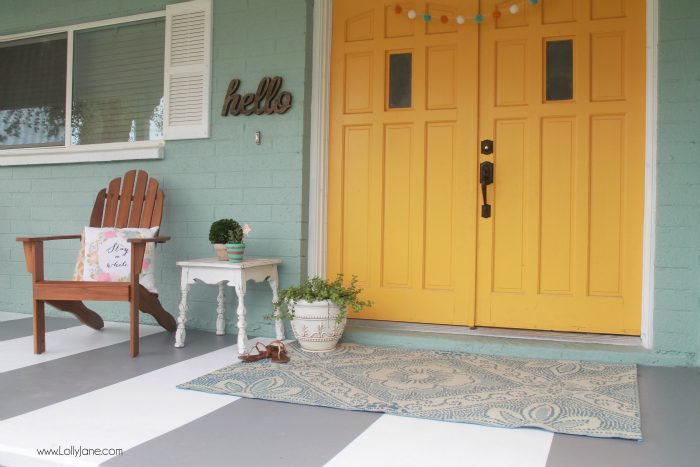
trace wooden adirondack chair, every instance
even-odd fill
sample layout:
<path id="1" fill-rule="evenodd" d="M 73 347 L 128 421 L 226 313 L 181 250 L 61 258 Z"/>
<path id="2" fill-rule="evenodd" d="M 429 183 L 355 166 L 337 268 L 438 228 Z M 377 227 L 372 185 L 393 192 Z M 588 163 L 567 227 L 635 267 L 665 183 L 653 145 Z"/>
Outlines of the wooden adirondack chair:
<path id="1" fill-rule="evenodd" d="M 148 291 L 139 282 L 146 245 L 150 242 L 163 243 L 171 238 L 159 236 L 149 239 L 131 239 L 131 282 L 48 281 L 44 279 L 44 242 L 54 240 L 79 239 L 81 234 L 72 235 L 28 238 L 17 238 L 23 245 L 28 272 L 32 275 L 34 352 L 38 354 L 45 352 L 45 303 L 76 316 L 80 322 L 96 330 L 104 327 L 103 319 L 83 304 L 84 300 L 99 301 L 128 301 L 130 305 L 130 353 L 133 358 L 139 354 L 139 310 L 152 315 L 162 327 L 171 332 L 176 330 L 176 321 L 161 305 L 157 295 Z M 160 226 L 163 212 L 164 194 L 157 181 L 143 171 L 132 170 L 126 173 L 123 178 L 114 178 L 106 189 L 102 189 L 97 196 L 89 223 L 90 227 L 145 228 Z"/>

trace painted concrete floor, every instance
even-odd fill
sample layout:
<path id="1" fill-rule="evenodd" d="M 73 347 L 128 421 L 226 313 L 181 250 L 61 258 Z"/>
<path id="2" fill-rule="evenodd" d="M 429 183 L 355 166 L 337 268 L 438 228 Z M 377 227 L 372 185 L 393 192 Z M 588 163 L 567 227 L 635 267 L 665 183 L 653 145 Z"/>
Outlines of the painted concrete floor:
<path id="1" fill-rule="evenodd" d="M 189 330 L 186 348 L 173 349 L 174 336 L 155 327 L 142 326 L 141 355 L 133 360 L 128 355 L 128 325 L 110 322 L 98 333 L 69 318 L 47 318 L 47 352 L 39 357 L 32 354 L 31 319 L 25 315 L 0 312 L 0 465 L 9 467 L 54 465 L 183 466 L 275 465 L 288 467 L 341 466 L 423 466 L 427 465 L 567 467 L 588 466 L 683 467 L 700 465 L 700 374 L 699 369 L 639 367 L 643 442 L 553 434 L 533 429 L 506 429 L 415 419 L 231 397 L 176 389 L 176 385 L 236 361 L 235 337 Z M 39 454 L 38 450 L 60 447 L 64 455 Z M 83 448 L 106 450 L 86 454 Z M 119 456 L 112 449 L 122 449 Z"/>

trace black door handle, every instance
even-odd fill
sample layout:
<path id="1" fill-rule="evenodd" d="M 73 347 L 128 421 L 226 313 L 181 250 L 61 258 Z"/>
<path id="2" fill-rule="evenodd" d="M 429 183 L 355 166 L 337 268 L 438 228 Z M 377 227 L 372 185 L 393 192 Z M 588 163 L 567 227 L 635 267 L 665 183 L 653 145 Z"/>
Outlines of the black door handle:
<path id="1" fill-rule="evenodd" d="M 491 206 L 487 200 L 487 186 L 493 183 L 494 179 L 494 163 L 489 161 L 485 161 L 480 164 L 480 181 L 482 193 L 483 201 L 481 216 L 484 218 L 491 218 Z"/>

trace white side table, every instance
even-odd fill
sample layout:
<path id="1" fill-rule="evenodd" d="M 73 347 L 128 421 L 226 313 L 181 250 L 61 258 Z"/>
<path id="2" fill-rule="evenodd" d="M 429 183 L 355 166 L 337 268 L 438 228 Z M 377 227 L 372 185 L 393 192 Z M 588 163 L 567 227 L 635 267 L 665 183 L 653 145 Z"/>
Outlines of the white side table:
<path id="1" fill-rule="evenodd" d="M 219 289 L 218 296 L 216 335 L 225 335 L 225 299 L 224 288 L 226 284 L 235 289 L 238 300 L 237 314 L 238 318 L 238 350 L 241 355 L 246 351 L 247 344 L 246 321 L 246 310 L 244 302 L 247 281 L 252 280 L 256 282 L 267 281 L 272 289 L 272 302 L 276 302 L 278 298 L 278 273 L 277 266 L 282 261 L 278 259 L 261 259 L 255 258 L 247 259 L 240 263 L 233 263 L 225 261 L 219 261 L 216 257 L 176 262 L 182 268 L 181 279 L 181 299 L 175 347 L 184 347 L 186 335 L 186 327 L 188 307 L 187 300 L 188 293 L 195 280 L 207 284 L 217 284 Z M 276 339 L 284 340 L 284 327 L 281 319 L 275 321 Z M 275 308 L 274 312 L 275 316 L 279 316 L 280 310 Z"/>

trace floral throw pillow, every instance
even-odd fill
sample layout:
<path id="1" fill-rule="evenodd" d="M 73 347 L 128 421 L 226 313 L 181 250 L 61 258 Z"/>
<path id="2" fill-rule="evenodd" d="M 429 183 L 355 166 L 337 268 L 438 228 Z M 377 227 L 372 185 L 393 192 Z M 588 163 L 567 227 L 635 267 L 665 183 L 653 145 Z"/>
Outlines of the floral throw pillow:
<path id="1" fill-rule="evenodd" d="M 85 227 L 83 234 L 84 251 L 82 281 L 116 282 L 130 282 L 131 260 L 131 244 L 126 240 L 136 238 L 152 238 L 157 234 L 159 227 L 147 228 L 101 228 Z M 140 276 L 140 284 L 152 293 L 156 293 L 154 274 L 154 243 L 148 243 L 144 255 L 142 272 Z"/>
<path id="2" fill-rule="evenodd" d="M 84 235 L 81 235 L 79 252 L 76 261 L 76 265 L 74 271 L 73 277 L 73 281 L 81 281 L 83 276 L 84 270 L 84 260 L 85 252 Z"/>

